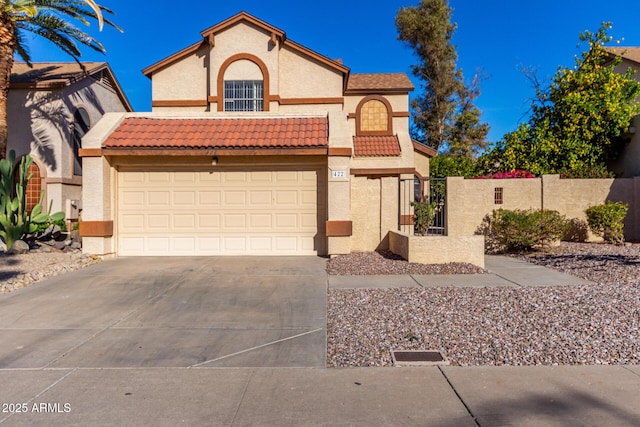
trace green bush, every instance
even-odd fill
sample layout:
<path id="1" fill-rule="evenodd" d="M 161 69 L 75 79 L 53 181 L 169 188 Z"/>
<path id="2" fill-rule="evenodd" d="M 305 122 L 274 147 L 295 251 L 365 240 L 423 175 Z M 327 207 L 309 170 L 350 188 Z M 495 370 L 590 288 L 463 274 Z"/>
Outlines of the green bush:
<path id="1" fill-rule="evenodd" d="M 429 176 L 435 178 L 444 178 L 450 176 L 461 176 L 467 178 L 477 176 L 479 173 L 478 163 L 475 158 L 461 157 L 455 157 L 447 155 L 438 155 L 430 159 L 429 166 L 430 171 Z"/>
<path id="2" fill-rule="evenodd" d="M 421 234 L 425 234 L 427 232 L 428 228 L 432 226 L 434 222 L 436 211 L 436 203 L 424 201 L 425 202 L 412 202 L 411 204 L 414 208 L 414 225 L 417 233 Z"/>
<path id="3" fill-rule="evenodd" d="M 533 248 L 543 248 L 555 241 L 560 240 L 570 227 L 569 221 L 564 216 L 553 210 L 510 210 L 500 209 L 493 211 L 491 217 L 487 219 L 488 223 L 484 228 L 487 244 L 487 250 L 495 252 L 508 252 L 527 251 Z"/>
<path id="4" fill-rule="evenodd" d="M 588 225 L 592 232 L 603 237 L 606 242 L 620 244 L 624 242 L 623 230 L 624 226 L 623 222 L 628 212 L 628 204 L 617 202 L 612 202 L 608 201 L 604 204 L 590 207 L 586 211 Z"/>

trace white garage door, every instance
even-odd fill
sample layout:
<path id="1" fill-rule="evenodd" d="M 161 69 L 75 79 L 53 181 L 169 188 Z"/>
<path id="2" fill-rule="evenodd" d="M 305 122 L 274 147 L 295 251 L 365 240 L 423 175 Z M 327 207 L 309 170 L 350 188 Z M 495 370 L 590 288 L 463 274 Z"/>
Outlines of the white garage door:
<path id="1" fill-rule="evenodd" d="M 317 233 L 317 171 L 259 171 L 177 172 L 139 172 L 127 171 L 118 173 L 118 254 L 124 256 L 191 255 L 315 255 L 314 239 Z"/>

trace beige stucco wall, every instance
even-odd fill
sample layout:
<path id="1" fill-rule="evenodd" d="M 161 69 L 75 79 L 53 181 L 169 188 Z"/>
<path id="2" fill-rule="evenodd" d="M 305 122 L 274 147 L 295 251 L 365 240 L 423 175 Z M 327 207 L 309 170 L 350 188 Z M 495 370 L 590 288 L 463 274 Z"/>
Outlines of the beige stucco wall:
<path id="1" fill-rule="evenodd" d="M 640 240 L 640 177 L 629 179 L 560 179 L 558 175 L 546 175 L 541 178 L 490 180 L 474 180 L 457 177 L 447 178 L 447 232 L 449 236 L 471 235 L 477 231 L 485 215 L 489 215 L 495 209 L 540 209 L 555 210 L 569 219 L 586 220 L 585 210 L 591 206 L 602 204 L 606 201 L 619 201 L 629 204 L 629 212 L 625 221 L 625 239 L 633 241 Z M 504 192 L 504 204 L 500 205 L 494 203 L 494 191 L 495 187 L 502 187 Z M 596 236 L 590 235 L 590 240 L 599 240 Z"/>
<path id="2" fill-rule="evenodd" d="M 393 231 L 389 233 L 389 245 L 392 252 L 401 256 L 410 262 L 429 264 L 440 264 L 452 262 L 461 262 L 470 263 L 479 267 L 484 268 L 484 236 L 411 236 L 404 233 Z"/>
<path id="3" fill-rule="evenodd" d="M 542 201 L 541 179 L 506 179 L 496 180 L 474 179 L 466 179 L 459 177 L 450 177 L 446 179 L 447 203 L 447 235 L 454 236 L 474 235 L 481 223 L 484 217 L 495 209 L 539 209 Z M 495 187 L 503 188 L 503 204 L 494 204 Z"/>
<path id="4" fill-rule="evenodd" d="M 262 30 L 242 22 L 226 29 L 215 35 L 215 45 L 211 52 L 211 95 L 217 95 L 217 79 L 221 65 L 231 56 L 242 53 L 256 56 L 264 63 L 268 70 L 270 86 L 270 93 L 275 94 L 279 93 L 279 85 L 278 78 L 279 68 L 278 57 L 279 51 L 278 47 L 273 47 L 270 43 L 270 34 Z"/>
<path id="5" fill-rule="evenodd" d="M 152 84 L 152 100 L 198 100 L 203 101 L 207 99 L 207 73 L 206 67 L 209 60 L 208 46 L 203 46 L 194 53 L 179 60 L 153 73 Z"/>
<path id="6" fill-rule="evenodd" d="M 281 98 L 341 97 L 343 92 L 343 82 L 342 73 L 325 65 L 306 57 L 295 51 L 285 46 L 280 52 L 280 64 L 279 73 L 280 89 L 279 94 Z"/>
<path id="7" fill-rule="evenodd" d="M 414 151 L 414 163 L 417 174 L 418 173 L 424 177 L 429 177 L 430 169 L 430 157 L 420 152 Z"/>

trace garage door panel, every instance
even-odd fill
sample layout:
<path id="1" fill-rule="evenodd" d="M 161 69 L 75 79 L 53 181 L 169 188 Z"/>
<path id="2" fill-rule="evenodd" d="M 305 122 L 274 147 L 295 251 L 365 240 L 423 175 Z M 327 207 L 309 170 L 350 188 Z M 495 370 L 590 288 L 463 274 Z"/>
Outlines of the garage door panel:
<path id="1" fill-rule="evenodd" d="M 195 191 L 173 191 L 173 204 L 179 206 L 186 206 L 195 208 L 196 203 L 196 196 Z"/>
<path id="2" fill-rule="evenodd" d="M 196 222 L 195 215 L 193 214 L 173 214 L 173 226 L 177 229 L 181 229 L 194 230 Z"/>
<path id="3" fill-rule="evenodd" d="M 155 207 L 170 207 L 170 193 L 167 191 L 147 191 L 147 205 Z"/>
<path id="4" fill-rule="evenodd" d="M 121 219 L 123 225 L 126 229 L 143 231 L 145 227 L 144 226 L 145 215 L 141 214 L 122 214 Z"/>
<path id="5" fill-rule="evenodd" d="M 171 182 L 171 178 L 170 173 L 166 172 L 162 173 L 158 173 L 150 174 L 146 175 L 147 181 L 150 183 L 163 183 L 165 184 Z"/>
<path id="6" fill-rule="evenodd" d="M 239 255 L 250 254 L 273 255 L 316 254 L 317 214 L 316 208 L 318 171 L 268 171 L 177 172 L 119 172 L 118 225 L 118 251 L 120 255 Z"/>
<path id="7" fill-rule="evenodd" d="M 221 222 L 221 214 L 198 214 L 198 222 L 199 228 L 204 229 L 219 229 Z"/>
<path id="8" fill-rule="evenodd" d="M 246 204 L 247 196 L 246 191 L 224 191 L 224 200 L 225 204 L 230 205 L 243 206 Z"/>
<path id="9" fill-rule="evenodd" d="M 171 219 L 170 215 L 166 214 L 148 214 L 147 217 L 147 228 L 151 230 L 167 232 L 170 228 Z"/>
<path id="10" fill-rule="evenodd" d="M 124 207 L 125 205 L 127 209 L 133 206 L 144 206 L 145 202 L 145 191 L 123 191 L 120 199 Z"/>
<path id="11" fill-rule="evenodd" d="M 250 195 L 249 199 L 251 205 L 255 206 L 256 205 L 268 206 L 272 204 L 272 192 L 268 190 L 263 190 L 261 191 L 250 191 Z"/>
<path id="12" fill-rule="evenodd" d="M 202 191 L 198 191 L 198 200 L 200 205 L 209 206 L 220 206 L 221 196 L 221 191 L 204 191 L 200 190 Z"/>

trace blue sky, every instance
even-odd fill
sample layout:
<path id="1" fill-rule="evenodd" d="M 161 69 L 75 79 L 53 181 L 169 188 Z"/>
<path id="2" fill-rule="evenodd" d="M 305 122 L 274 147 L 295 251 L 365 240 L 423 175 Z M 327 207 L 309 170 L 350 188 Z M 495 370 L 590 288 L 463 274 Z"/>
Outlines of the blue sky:
<path id="1" fill-rule="evenodd" d="M 288 38 L 331 58 L 341 58 L 353 73 L 376 72 L 410 72 L 410 66 L 416 62 L 413 52 L 397 40 L 395 16 L 399 8 L 418 4 L 418 0 L 325 0 L 321 2 L 245 0 L 192 0 L 181 5 L 163 0 L 153 2 L 104 0 L 99 2 L 115 11 L 114 21 L 124 29 L 124 34 L 107 27 L 100 34 L 95 23 L 88 31 L 107 46 L 106 56 L 85 49 L 81 59 L 91 61 L 108 61 L 136 111 L 151 111 L 151 84 L 140 70 L 198 41 L 201 31 L 243 10 L 285 31 Z M 529 2 L 502 0 L 449 0 L 453 10 L 453 20 L 459 25 L 453 41 L 458 51 L 458 65 L 469 79 L 479 68 L 486 75 L 477 104 L 483 113 L 482 119 L 492 125 L 488 140 L 496 141 L 526 118 L 530 101 L 534 92 L 521 70 L 523 66 L 536 69 L 539 78 L 548 82 L 559 66 L 572 66 L 575 55 L 580 53 L 578 35 L 585 30 L 596 31 L 602 21 L 612 21 L 613 27 L 610 33 L 615 39 L 623 39 L 621 46 L 640 46 L 640 16 L 637 0 L 620 0 L 609 3 L 592 0 L 540 0 Z M 28 38 L 32 60 L 37 62 L 70 60 L 48 43 L 36 38 Z M 420 83 L 414 80 L 417 92 Z"/>

